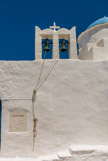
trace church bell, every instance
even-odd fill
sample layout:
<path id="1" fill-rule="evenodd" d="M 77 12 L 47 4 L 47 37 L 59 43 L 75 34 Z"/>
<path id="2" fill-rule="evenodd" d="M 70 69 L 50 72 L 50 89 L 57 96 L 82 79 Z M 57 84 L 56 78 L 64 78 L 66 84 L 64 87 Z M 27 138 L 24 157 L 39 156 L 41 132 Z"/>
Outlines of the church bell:
<path id="1" fill-rule="evenodd" d="M 50 44 L 48 39 L 45 39 L 44 45 L 45 44 L 43 51 L 44 50 L 46 52 L 50 51 L 49 44 Z"/>
<path id="2" fill-rule="evenodd" d="M 65 52 L 69 49 L 66 48 L 66 42 L 64 38 L 61 43 L 61 47 L 60 50 L 61 52 Z"/>

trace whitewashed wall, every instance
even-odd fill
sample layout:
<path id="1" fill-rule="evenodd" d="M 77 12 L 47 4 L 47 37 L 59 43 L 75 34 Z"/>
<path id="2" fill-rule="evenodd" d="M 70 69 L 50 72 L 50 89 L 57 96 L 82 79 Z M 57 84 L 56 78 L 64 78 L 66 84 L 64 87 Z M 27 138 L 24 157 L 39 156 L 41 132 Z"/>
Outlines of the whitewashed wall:
<path id="1" fill-rule="evenodd" d="M 108 61 L 88 61 L 78 60 L 72 61 L 74 60 L 59 60 L 51 74 L 40 90 L 38 91 L 37 102 L 35 105 L 36 109 L 36 115 L 38 119 L 37 134 L 35 150 L 35 155 L 38 156 L 47 155 L 51 155 L 60 151 L 66 150 L 69 146 L 86 145 L 108 145 L 108 81 Z M 42 63 L 42 59 L 38 61 L 20 61 L 18 62 L 0 61 L 0 96 L 2 100 L 2 146 L 1 150 L 2 154 L 24 154 L 28 155 L 32 153 L 32 127 L 33 129 L 31 101 L 32 92 L 37 81 Z M 13 112 L 18 111 L 25 111 L 27 114 L 27 132 L 18 132 L 14 133 L 9 131 L 9 113 L 13 111 Z M 45 64 L 44 73 L 43 75 L 48 71 L 50 66 L 54 60 L 46 60 Z"/>
<path id="2" fill-rule="evenodd" d="M 108 49 L 108 23 L 104 24 L 101 24 L 87 30 L 80 35 L 78 39 L 79 45 L 79 59 L 88 60 L 101 60 L 108 59 L 108 51 L 107 53 Z"/>

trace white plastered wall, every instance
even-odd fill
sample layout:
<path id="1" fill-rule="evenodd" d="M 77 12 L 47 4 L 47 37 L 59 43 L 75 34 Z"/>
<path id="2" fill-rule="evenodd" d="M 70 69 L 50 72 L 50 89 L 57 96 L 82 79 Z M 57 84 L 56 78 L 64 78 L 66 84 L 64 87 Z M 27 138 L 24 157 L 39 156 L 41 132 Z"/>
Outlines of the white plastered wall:
<path id="1" fill-rule="evenodd" d="M 107 37 L 108 33 L 108 24 L 103 24 L 96 26 L 90 29 L 89 29 L 80 35 L 78 39 L 79 45 L 79 59 L 90 60 L 88 59 L 96 60 L 100 60 L 104 59 L 102 60 L 108 59 L 108 52 L 107 54 L 108 48 L 108 35 Z"/>
<path id="2" fill-rule="evenodd" d="M 108 145 L 108 97 L 107 99 L 108 88 L 107 83 L 108 85 L 108 61 L 83 61 L 75 60 L 77 61 L 67 60 L 59 60 L 55 67 L 48 79 L 37 93 L 37 101 L 35 105 L 36 109 L 36 117 L 38 118 L 37 131 L 35 150 L 34 154 L 37 156 L 47 155 L 51 155 L 60 151 L 64 151 L 71 145 L 75 146 L 80 145 Z M 42 60 L 38 61 L 31 61 L 12 62 L 0 61 L 0 91 L 3 105 L 2 106 L 3 109 L 2 114 L 2 146 L 1 150 L 2 154 L 10 154 L 27 155 L 32 154 L 32 130 L 33 126 L 32 117 L 31 99 L 33 90 L 38 78 L 40 69 L 42 64 Z M 10 124 L 9 115 L 9 111 L 25 111 L 27 114 L 27 131 L 14 133 L 9 131 L 9 122 Z M 46 60 L 45 64 L 44 73 L 45 74 L 54 60 Z"/>

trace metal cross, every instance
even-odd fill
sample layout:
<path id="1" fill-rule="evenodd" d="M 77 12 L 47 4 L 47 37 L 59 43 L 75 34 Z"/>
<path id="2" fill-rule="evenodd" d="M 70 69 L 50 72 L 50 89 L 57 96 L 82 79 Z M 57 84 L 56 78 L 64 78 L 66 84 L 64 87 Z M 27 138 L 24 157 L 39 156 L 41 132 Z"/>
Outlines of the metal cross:
<path id="1" fill-rule="evenodd" d="M 54 26 L 50 26 L 51 29 L 54 29 L 55 32 L 57 28 L 58 30 L 60 27 L 61 26 L 56 26 L 56 23 L 54 21 Z"/>

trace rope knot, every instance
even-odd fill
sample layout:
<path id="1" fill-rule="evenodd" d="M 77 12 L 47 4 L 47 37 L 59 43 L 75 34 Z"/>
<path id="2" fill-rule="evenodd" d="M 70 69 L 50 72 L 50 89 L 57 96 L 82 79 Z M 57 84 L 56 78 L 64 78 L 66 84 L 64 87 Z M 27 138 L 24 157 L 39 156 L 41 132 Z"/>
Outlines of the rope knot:
<path id="1" fill-rule="evenodd" d="M 33 120 L 34 122 L 34 129 L 33 127 L 34 137 L 38 136 L 37 135 L 37 133 L 36 128 L 38 119 L 37 119 L 35 116 Z"/>
<path id="2" fill-rule="evenodd" d="M 38 91 L 34 90 L 33 89 L 32 101 L 34 103 L 36 99 L 36 92 Z"/>

